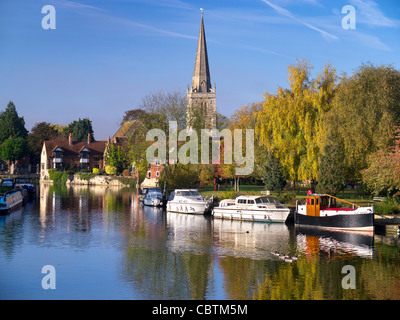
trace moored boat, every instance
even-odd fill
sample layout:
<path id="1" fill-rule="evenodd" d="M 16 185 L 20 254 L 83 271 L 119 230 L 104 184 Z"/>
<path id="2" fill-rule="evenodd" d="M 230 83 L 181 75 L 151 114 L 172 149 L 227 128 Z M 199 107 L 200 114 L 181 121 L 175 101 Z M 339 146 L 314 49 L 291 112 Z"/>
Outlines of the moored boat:
<path id="1" fill-rule="evenodd" d="M 15 180 L 14 188 L 15 187 L 17 187 L 26 189 L 29 195 L 29 198 L 33 199 L 36 192 L 35 187 L 29 177 L 17 177 Z"/>
<path id="2" fill-rule="evenodd" d="M 357 205 L 327 194 L 310 194 L 306 199 L 306 205 L 297 205 L 295 215 L 295 224 L 298 225 L 315 227 L 331 229 L 353 231 L 365 231 L 369 232 L 374 230 L 374 210 L 373 206 L 369 207 L 361 207 Z M 341 207 L 337 203 L 338 200 L 351 206 L 350 208 Z"/>
<path id="3" fill-rule="evenodd" d="M 170 193 L 169 199 L 167 203 L 167 211 L 172 212 L 192 214 L 202 214 L 206 213 L 210 210 L 212 203 L 208 200 L 201 196 L 197 189 L 176 189 Z"/>
<path id="4" fill-rule="evenodd" d="M 14 190 L 16 189 L 8 191 L 0 195 L 0 214 L 7 214 L 12 210 L 22 205 L 23 201 L 23 196 L 21 191 L 19 190 Z"/>
<path id="5" fill-rule="evenodd" d="M 143 204 L 147 206 L 160 207 L 162 207 L 166 205 L 166 201 L 161 191 L 150 191 L 146 193 L 143 200 Z"/>
<path id="6" fill-rule="evenodd" d="M 218 207 L 213 207 L 212 215 L 216 218 L 236 220 L 243 220 L 259 222 L 275 222 L 284 223 L 290 213 L 290 209 L 276 198 L 269 196 L 238 196 L 235 200 L 231 199 L 222 200 Z"/>

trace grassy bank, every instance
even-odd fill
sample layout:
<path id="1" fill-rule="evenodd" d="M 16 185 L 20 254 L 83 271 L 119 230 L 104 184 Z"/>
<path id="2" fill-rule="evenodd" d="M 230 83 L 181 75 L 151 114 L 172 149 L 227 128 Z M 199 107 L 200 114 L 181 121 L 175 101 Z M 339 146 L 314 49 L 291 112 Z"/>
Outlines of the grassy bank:
<path id="1" fill-rule="evenodd" d="M 213 187 L 206 187 L 198 188 L 201 194 L 206 197 L 210 197 L 213 195 L 219 199 L 234 198 L 240 195 L 259 195 L 265 190 L 265 186 L 255 185 L 240 185 L 240 192 L 234 192 L 231 186 L 226 186 L 228 187 L 221 186 L 219 191 L 214 191 Z M 335 195 L 339 198 L 356 204 L 360 206 L 370 206 L 374 204 L 376 208 L 380 211 L 380 208 L 384 206 L 384 203 L 380 204 L 373 203 L 373 196 L 371 195 L 365 194 L 357 190 L 346 190 Z M 280 193 L 276 192 L 271 192 L 271 196 L 277 197 L 283 203 L 289 206 L 295 206 L 296 202 L 304 203 L 307 195 L 307 188 L 297 188 L 295 189 L 287 188 Z M 388 213 L 386 209 L 384 213 Z"/>

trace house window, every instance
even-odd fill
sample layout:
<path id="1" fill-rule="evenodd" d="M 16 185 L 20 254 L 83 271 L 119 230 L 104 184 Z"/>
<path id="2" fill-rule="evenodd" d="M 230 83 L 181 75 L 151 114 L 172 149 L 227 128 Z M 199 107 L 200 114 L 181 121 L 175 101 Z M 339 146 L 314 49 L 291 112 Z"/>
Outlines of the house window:
<path id="1" fill-rule="evenodd" d="M 148 171 L 148 178 L 151 179 L 151 171 Z"/>
<path id="2" fill-rule="evenodd" d="M 159 175 L 159 171 L 156 171 L 156 177 L 158 178 L 160 174 Z"/>

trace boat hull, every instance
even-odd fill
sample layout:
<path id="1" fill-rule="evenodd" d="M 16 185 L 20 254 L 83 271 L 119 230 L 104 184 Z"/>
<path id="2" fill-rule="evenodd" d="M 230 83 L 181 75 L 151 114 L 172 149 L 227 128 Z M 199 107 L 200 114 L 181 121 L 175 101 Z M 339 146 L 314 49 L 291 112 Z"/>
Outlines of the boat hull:
<path id="1" fill-rule="evenodd" d="M 224 219 L 231 220 L 252 221 L 256 222 L 277 223 L 285 223 L 288 216 L 291 210 L 246 210 L 242 210 L 227 208 L 217 208 L 219 207 L 213 209 L 213 213 L 214 218 Z"/>
<path id="2" fill-rule="evenodd" d="M 342 214 L 327 216 L 310 216 L 296 213 L 295 216 L 295 221 L 296 225 L 308 226 L 315 227 L 331 229 L 349 230 L 362 231 L 373 231 L 374 227 L 374 215 L 370 213 L 360 214 Z"/>
<path id="3" fill-rule="evenodd" d="M 20 191 L 16 191 L 5 195 L 3 195 L 0 200 L 0 215 L 4 215 L 8 214 L 13 210 L 23 205 L 23 199 L 22 192 Z"/>
<path id="4" fill-rule="evenodd" d="M 158 207 L 163 207 L 165 202 L 164 200 L 161 200 L 157 202 L 152 200 L 144 199 L 143 201 L 143 205 L 147 206 Z"/>

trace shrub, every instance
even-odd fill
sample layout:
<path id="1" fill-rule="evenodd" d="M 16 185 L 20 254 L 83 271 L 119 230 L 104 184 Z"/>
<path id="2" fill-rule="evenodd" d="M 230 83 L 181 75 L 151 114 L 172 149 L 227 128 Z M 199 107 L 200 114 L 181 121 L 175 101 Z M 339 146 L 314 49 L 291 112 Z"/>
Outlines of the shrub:
<path id="1" fill-rule="evenodd" d="M 399 202 L 394 198 L 385 198 L 384 201 L 374 205 L 374 210 L 376 214 L 394 214 L 399 212 Z"/>
<path id="2" fill-rule="evenodd" d="M 128 169 L 124 169 L 126 170 L 123 170 L 122 175 L 125 177 L 130 176 L 129 170 Z"/>
<path id="3" fill-rule="evenodd" d="M 68 173 L 59 171 L 56 169 L 50 169 L 48 170 L 49 174 L 49 179 L 53 181 L 53 183 L 60 183 L 65 184 L 68 178 Z"/>

